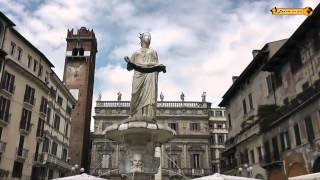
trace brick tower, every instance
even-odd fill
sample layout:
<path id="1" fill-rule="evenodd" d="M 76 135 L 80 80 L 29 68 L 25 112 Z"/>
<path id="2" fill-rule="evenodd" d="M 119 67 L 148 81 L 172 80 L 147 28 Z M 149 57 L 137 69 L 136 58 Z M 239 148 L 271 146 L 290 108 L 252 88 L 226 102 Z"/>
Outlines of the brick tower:
<path id="1" fill-rule="evenodd" d="M 93 89 L 94 82 L 95 64 L 97 49 L 97 42 L 93 30 L 86 29 L 85 27 L 81 27 L 79 30 L 75 31 L 73 29 L 67 32 L 67 39 L 66 37 L 67 45 L 63 80 L 66 86 L 78 101 L 73 110 L 72 115 L 70 138 L 70 145 L 69 154 L 71 164 L 73 165 L 77 164 L 82 167 L 87 171 L 89 170 L 88 157 L 90 127 L 92 103 Z"/>

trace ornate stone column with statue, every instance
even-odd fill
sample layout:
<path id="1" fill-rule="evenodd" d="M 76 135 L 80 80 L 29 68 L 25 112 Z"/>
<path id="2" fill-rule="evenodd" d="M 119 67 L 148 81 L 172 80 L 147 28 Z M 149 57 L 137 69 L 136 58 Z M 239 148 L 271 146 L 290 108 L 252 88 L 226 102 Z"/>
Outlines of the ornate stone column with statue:
<path id="1" fill-rule="evenodd" d="M 152 180 L 157 172 L 160 164 L 160 153 L 159 149 L 162 143 L 165 143 L 175 135 L 175 131 L 169 128 L 167 124 L 159 124 L 156 117 L 158 89 L 158 76 L 159 72 L 166 72 L 166 67 L 159 63 L 157 52 L 154 49 L 150 48 L 151 38 L 151 33 L 146 32 L 139 35 L 141 48 L 135 51 L 130 59 L 127 55 L 124 59 L 127 64 L 127 70 L 134 70 L 134 73 L 132 83 L 132 92 L 130 108 L 130 116 L 126 121 L 119 124 L 115 124 L 106 128 L 103 133 L 106 138 L 120 142 L 123 147 L 123 149 L 119 164 L 120 173 L 127 177 L 127 179 Z"/>

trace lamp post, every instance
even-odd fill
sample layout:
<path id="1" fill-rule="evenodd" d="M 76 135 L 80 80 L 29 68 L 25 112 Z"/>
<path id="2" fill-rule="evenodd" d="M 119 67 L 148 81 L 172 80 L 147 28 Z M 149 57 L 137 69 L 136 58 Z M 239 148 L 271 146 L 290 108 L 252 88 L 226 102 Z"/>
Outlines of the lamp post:
<path id="1" fill-rule="evenodd" d="M 79 166 L 80 165 L 76 164 L 72 167 L 71 166 L 71 170 L 73 175 L 80 174 L 84 173 L 85 169 L 83 168 L 79 168 Z"/>
<path id="2" fill-rule="evenodd" d="M 250 177 L 252 174 L 252 170 L 253 170 L 252 166 L 250 166 L 247 164 L 242 164 L 244 165 L 240 165 L 240 167 L 238 169 L 239 172 L 242 177 L 242 172 L 245 172 L 246 177 Z"/>

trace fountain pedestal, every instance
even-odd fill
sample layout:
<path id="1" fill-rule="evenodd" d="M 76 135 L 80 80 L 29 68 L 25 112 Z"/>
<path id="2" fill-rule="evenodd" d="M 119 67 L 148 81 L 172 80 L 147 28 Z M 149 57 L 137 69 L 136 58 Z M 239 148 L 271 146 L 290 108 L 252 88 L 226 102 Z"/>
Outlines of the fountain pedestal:
<path id="1" fill-rule="evenodd" d="M 120 154 L 120 159 L 119 169 L 121 174 L 127 177 L 127 179 L 134 180 L 134 179 L 141 180 L 153 180 L 154 176 L 157 172 L 160 164 L 160 154 L 154 151 L 156 148 L 160 148 L 161 144 L 166 142 L 170 139 L 175 135 L 175 131 L 170 128 L 166 125 L 158 124 L 156 121 L 143 119 L 141 117 L 141 120 L 137 119 L 133 120 L 129 120 L 120 124 L 111 126 L 105 129 L 104 133 L 108 139 L 120 142 L 124 148 Z"/>

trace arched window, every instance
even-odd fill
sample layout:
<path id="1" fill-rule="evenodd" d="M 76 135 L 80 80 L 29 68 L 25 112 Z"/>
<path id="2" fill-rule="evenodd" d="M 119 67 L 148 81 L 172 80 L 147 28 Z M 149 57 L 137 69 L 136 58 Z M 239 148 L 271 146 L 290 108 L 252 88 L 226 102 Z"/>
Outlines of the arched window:
<path id="1" fill-rule="evenodd" d="M 77 56 L 78 54 L 78 50 L 79 52 L 78 48 L 74 48 L 72 51 L 72 56 Z"/>
<path id="2" fill-rule="evenodd" d="M 84 56 L 84 50 L 85 49 L 81 48 L 79 50 L 79 56 Z"/>

